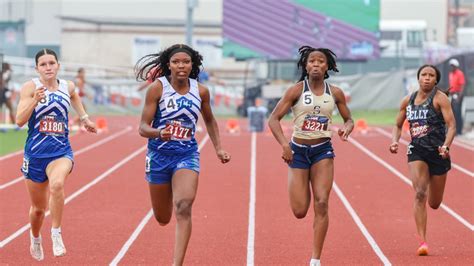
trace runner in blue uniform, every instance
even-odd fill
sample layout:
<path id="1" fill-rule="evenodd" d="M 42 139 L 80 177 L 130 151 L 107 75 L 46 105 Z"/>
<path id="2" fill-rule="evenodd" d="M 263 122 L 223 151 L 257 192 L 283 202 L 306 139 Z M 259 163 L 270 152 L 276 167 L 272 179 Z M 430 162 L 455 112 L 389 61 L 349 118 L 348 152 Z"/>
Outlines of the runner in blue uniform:
<path id="1" fill-rule="evenodd" d="M 41 261 L 44 257 L 40 232 L 48 205 L 48 193 L 49 195 L 49 207 L 52 219 L 51 235 L 53 244 L 53 256 L 64 256 L 66 251 L 61 234 L 61 223 L 64 204 L 64 185 L 66 178 L 73 168 L 73 155 L 68 137 L 68 113 L 71 105 L 80 116 L 83 126 L 90 132 L 96 132 L 96 127 L 89 119 L 81 103 L 80 97 L 76 94 L 74 82 L 58 79 L 57 74 L 60 66 L 55 52 L 48 49 L 42 49 L 35 56 L 36 67 L 39 77 L 25 83 L 21 90 L 19 103 L 17 109 L 16 124 L 21 127 L 28 122 L 28 134 L 25 146 L 23 163 L 21 170 L 26 179 L 26 183 L 31 202 L 29 217 L 31 226 L 30 235 L 30 252 L 33 258 Z"/>
<path id="2" fill-rule="evenodd" d="M 174 208 L 177 222 L 173 265 L 182 265 L 191 233 L 191 212 L 198 185 L 198 176 L 200 171 L 198 146 L 194 136 L 199 113 L 201 113 L 218 158 L 223 164 L 230 161 L 230 154 L 221 148 L 218 127 L 210 106 L 209 90 L 196 80 L 199 74 L 202 63 L 202 57 L 199 53 L 188 46 L 180 44 L 176 44 L 157 54 L 151 54 L 140 59 L 136 66 L 137 78 L 144 81 L 151 77 L 154 81 L 147 90 L 145 103 L 142 114 L 139 131 L 141 136 L 149 139 L 145 170 L 149 188 L 154 215 L 159 224 L 164 226 L 169 223 Z"/>
<path id="3" fill-rule="evenodd" d="M 401 136 L 403 122 L 407 119 L 409 124 L 411 139 L 407 152 L 408 163 L 412 178 L 412 182 L 415 192 L 414 213 L 417 230 L 421 243 L 416 253 L 421 256 L 428 255 L 428 246 L 426 242 L 427 213 L 426 206 L 427 200 L 431 208 L 438 209 L 442 201 L 447 175 L 451 167 L 449 148 L 456 133 L 455 121 L 451 105 L 446 94 L 436 87 L 441 78 L 440 71 L 433 65 L 424 65 L 418 69 L 417 77 L 419 84 L 419 89 L 402 100 L 400 108 L 393 131 L 390 150 L 393 154 L 398 152 L 398 142 Z"/>

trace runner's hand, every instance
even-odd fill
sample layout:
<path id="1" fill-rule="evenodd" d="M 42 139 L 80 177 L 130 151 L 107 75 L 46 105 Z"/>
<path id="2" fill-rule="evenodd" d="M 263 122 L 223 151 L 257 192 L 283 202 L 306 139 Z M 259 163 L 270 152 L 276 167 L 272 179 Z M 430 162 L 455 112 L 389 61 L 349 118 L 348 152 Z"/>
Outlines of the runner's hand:
<path id="1" fill-rule="evenodd" d="M 447 146 L 439 146 L 438 149 L 439 154 L 443 159 L 447 159 L 449 156 L 449 147 Z"/>
<path id="2" fill-rule="evenodd" d="M 35 89 L 33 97 L 36 102 L 37 103 L 41 102 L 44 98 L 45 100 L 46 94 L 45 95 L 46 88 L 44 87 L 40 87 L 36 89 Z"/>
<path id="3" fill-rule="evenodd" d="M 169 126 L 165 127 L 166 128 L 160 130 L 159 133 L 159 138 L 164 141 L 170 141 L 172 136 L 171 126 Z"/>
<path id="4" fill-rule="evenodd" d="M 289 145 L 285 145 L 281 148 L 283 148 L 282 159 L 288 164 L 292 162 L 293 158 L 293 152 L 290 147 Z"/>
<path id="5" fill-rule="evenodd" d="M 220 150 L 216 152 L 217 156 L 223 164 L 228 163 L 231 159 L 231 155 L 227 152 L 221 149 L 222 150 Z"/>
<path id="6" fill-rule="evenodd" d="M 342 129 L 338 129 L 338 135 L 339 135 L 341 140 L 346 142 L 353 129 L 353 127 L 354 127 L 352 122 L 346 122 L 343 127 Z"/>
<path id="7" fill-rule="evenodd" d="M 393 142 L 389 147 L 390 152 L 394 154 L 396 154 L 398 151 L 399 146 L 398 142 Z"/>
<path id="8" fill-rule="evenodd" d="M 97 133 L 97 129 L 95 123 L 94 123 L 88 118 L 87 118 L 82 121 L 81 122 L 86 130 L 89 132 L 93 133 Z"/>

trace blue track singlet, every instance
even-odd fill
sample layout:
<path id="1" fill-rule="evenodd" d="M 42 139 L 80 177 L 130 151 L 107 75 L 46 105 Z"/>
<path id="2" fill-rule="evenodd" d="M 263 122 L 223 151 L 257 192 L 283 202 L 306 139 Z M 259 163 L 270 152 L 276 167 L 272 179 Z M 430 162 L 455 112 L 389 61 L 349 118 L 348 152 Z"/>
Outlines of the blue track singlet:
<path id="1" fill-rule="evenodd" d="M 63 80 L 58 80 L 59 85 L 57 91 L 53 91 L 45 90 L 45 98 L 38 103 L 30 117 L 28 124 L 28 135 L 26 141 L 24 152 L 27 157 L 40 158 L 56 157 L 71 152 L 71 148 L 68 137 L 68 114 L 71 104 L 67 81 Z M 44 85 L 36 77 L 33 81 L 38 89 Z"/>
<path id="2" fill-rule="evenodd" d="M 194 136 L 199 114 L 201 110 L 201 100 L 198 87 L 198 82 L 194 79 L 189 79 L 190 87 L 189 92 L 183 95 L 176 92 L 169 82 L 166 77 L 160 77 L 159 79 L 163 87 L 163 92 L 156 111 L 152 125 L 153 128 L 163 129 L 168 126 L 172 126 L 172 136 L 171 141 L 163 141 L 159 138 L 153 139 L 149 139 L 148 150 L 169 153 L 184 153 L 193 151 L 197 151 L 197 143 Z"/>

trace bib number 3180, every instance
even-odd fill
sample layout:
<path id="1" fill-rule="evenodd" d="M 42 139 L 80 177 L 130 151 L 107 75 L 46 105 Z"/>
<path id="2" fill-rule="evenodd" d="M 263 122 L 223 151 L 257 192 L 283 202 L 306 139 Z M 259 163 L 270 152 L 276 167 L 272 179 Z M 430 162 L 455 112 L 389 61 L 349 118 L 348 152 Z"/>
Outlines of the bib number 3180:
<path id="1" fill-rule="evenodd" d="M 56 117 L 54 116 L 43 116 L 40 121 L 39 130 L 42 133 L 49 135 L 63 135 L 65 132 L 65 123 L 62 121 L 58 121 Z"/>

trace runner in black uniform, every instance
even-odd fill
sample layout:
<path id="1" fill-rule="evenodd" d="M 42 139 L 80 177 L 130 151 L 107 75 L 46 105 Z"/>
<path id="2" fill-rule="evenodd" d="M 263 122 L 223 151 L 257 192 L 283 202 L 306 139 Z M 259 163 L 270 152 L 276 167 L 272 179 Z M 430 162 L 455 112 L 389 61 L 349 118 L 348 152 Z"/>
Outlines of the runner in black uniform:
<path id="1" fill-rule="evenodd" d="M 417 75 L 419 86 L 419 90 L 405 97 L 402 101 L 393 132 L 392 143 L 389 150 L 393 153 L 398 153 L 398 142 L 400 138 L 404 119 L 408 120 L 410 127 L 411 142 L 408 147 L 407 153 L 409 166 L 415 191 L 414 214 L 418 233 L 420 237 L 421 243 L 417 251 L 417 255 L 428 255 L 428 246 L 426 242 L 426 228 L 427 220 L 426 201 L 434 209 L 438 208 L 442 202 L 447 173 L 452 168 L 449 156 L 449 148 L 455 135 L 455 122 L 451 106 L 447 96 L 440 90 L 436 86 L 441 77 L 438 69 L 431 65 L 425 65 L 419 68 Z"/>

